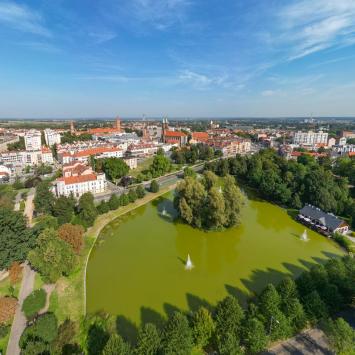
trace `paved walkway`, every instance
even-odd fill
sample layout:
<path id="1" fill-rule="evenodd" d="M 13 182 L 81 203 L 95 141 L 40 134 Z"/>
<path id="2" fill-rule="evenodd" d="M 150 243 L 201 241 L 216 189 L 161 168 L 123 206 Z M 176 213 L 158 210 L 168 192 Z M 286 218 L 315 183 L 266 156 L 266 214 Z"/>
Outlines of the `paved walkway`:
<path id="1" fill-rule="evenodd" d="M 26 262 L 23 268 L 23 276 L 19 295 L 17 308 L 15 314 L 11 329 L 10 338 L 9 340 L 6 354 L 11 355 L 20 355 L 19 341 L 22 334 L 26 326 L 26 318 L 22 311 L 22 305 L 24 300 L 33 290 L 35 278 L 35 270 L 34 272 Z"/>
<path id="2" fill-rule="evenodd" d="M 267 351 L 263 352 L 263 355 L 332 355 L 334 354 L 330 349 L 328 341 L 324 333 L 320 329 L 314 328 L 301 333 L 294 337 L 274 346 Z"/>
<path id="3" fill-rule="evenodd" d="M 22 193 L 20 192 L 18 192 L 15 198 L 14 210 L 17 211 L 21 210 L 20 209 L 20 204 Z"/>
<path id="4" fill-rule="evenodd" d="M 27 196 L 24 212 L 24 214 L 27 218 L 29 227 L 32 227 L 32 222 L 34 207 L 33 201 L 35 194 L 35 188 L 31 188 L 28 193 Z"/>

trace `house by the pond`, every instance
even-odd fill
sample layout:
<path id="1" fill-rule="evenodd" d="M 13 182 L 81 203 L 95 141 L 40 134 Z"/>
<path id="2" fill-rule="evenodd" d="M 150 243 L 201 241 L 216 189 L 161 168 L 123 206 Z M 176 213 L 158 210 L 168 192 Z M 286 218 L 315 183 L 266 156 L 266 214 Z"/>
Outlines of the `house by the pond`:
<path id="1" fill-rule="evenodd" d="M 334 233 L 338 233 L 343 234 L 347 233 L 349 229 L 349 225 L 345 221 L 340 219 L 331 213 L 327 213 L 316 207 L 311 205 L 306 204 L 300 211 L 296 219 L 305 225 L 317 231 L 322 234 L 327 235 Z"/>

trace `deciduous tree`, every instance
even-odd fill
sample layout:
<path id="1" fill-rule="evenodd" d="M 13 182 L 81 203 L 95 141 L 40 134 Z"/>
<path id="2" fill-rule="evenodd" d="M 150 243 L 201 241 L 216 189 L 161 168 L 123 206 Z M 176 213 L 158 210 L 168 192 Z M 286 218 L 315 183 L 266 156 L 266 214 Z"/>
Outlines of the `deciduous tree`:
<path id="1" fill-rule="evenodd" d="M 58 229 L 58 237 L 68 243 L 76 254 L 79 254 L 82 249 L 84 242 L 84 229 L 82 226 L 78 225 L 73 225 L 68 223 L 63 225 Z"/>

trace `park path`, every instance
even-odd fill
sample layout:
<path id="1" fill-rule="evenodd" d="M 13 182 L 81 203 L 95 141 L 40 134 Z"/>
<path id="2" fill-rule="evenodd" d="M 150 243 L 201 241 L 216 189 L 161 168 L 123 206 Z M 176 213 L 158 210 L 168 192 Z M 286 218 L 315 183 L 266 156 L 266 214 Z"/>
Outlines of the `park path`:
<path id="1" fill-rule="evenodd" d="M 17 211 L 21 210 L 20 209 L 20 204 L 22 193 L 20 192 L 18 192 L 15 198 L 14 210 Z"/>
<path id="2" fill-rule="evenodd" d="M 48 311 L 50 303 L 50 299 L 51 295 L 55 288 L 55 284 L 46 284 L 42 287 L 46 292 L 46 301 L 45 305 L 43 309 L 39 311 L 39 315 L 46 313 Z"/>
<path id="3" fill-rule="evenodd" d="M 35 188 L 31 188 L 28 193 L 25 205 L 24 214 L 27 217 L 28 221 L 28 226 L 31 227 L 32 227 L 32 220 L 33 216 L 34 206 L 33 202 L 35 194 Z"/>
<path id="4" fill-rule="evenodd" d="M 11 331 L 6 353 L 6 354 L 11 355 L 20 355 L 19 341 L 22 334 L 26 326 L 26 318 L 22 311 L 22 305 L 24 300 L 33 290 L 35 278 L 35 271 L 31 269 L 26 261 L 23 268 L 23 274 L 21 286 L 18 299 L 18 303 L 15 314 L 11 329 Z"/>

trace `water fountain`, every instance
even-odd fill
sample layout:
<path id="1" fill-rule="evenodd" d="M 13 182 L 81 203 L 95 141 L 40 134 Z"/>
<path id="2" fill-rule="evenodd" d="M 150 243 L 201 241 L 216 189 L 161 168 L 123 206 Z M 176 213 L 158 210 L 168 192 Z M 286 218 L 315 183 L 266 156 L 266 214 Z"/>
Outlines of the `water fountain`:
<path id="1" fill-rule="evenodd" d="M 219 193 L 222 193 L 222 187 L 220 185 L 218 192 L 219 190 Z"/>
<path id="2" fill-rule="evenodd" d="M 166 210 L 165 207 L 164 207 L 161 213 L 161 215 L 165 217 L 165 216 L 169 215 L 168 214 Z"/>
<path id="3" fill-rule="evenodd" d="M 192 262 L 189 253 L 187 259 L 185 266 L 185 270 L 191 270 L 194 266 Z"/>
<path id="4" fill-rule="evenodd" d="M 305 229 L 300 238 L 302 241 L 307 241 L 309 240 L 307 232 L 307 230 Z"/>

